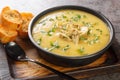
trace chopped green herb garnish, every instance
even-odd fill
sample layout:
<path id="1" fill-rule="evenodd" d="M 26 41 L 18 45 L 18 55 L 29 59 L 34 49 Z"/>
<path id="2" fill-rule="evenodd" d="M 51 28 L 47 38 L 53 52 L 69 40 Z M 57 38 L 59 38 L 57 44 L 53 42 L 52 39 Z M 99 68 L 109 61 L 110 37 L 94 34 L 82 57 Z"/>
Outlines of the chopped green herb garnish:
<path id="1" fill-rule="evenodd" d="M 89 40 L 88 43 L 90 45 L 94 44 L 94 41 L 93 40 Z"/>
<path id="2" fill-rule="evenodd" d="M 58 19 L 58 16 L 56 16 L 56 19 Z"/>
<path id="3" fill-rule="evenodd" d="M 40 21 L 39 24 L 43 23 L 49 19 L 45 19 L 45 20 Z"/>
<path id="4" fill-rule="evenodd" d="M 57 28 L 58 27 L 56 23 L 54 24 L 54 28 Z"/>
<path id="5" fill-rule="evenodd" d="M 78 21 L 80 20 L 81 16 L 79 15 L 75 15 L 77 16 L 71 17 L 72 20 L 77 22 Z"/>
<path id="6" fill-rule="evenodd" d="M 84 22 L 83 24 L 88 27 L 91 27 L 93 25 L 91 23 L 87 22 L 86 23 Z"/>
<path id="7" fill-rule="evenodd" d="M 77 19 L 78 17 L 80 20 L 81 16 L 82 15 L 77 15 Z"/>
<path id="8" fill-rule="evenodd" d="M 92 31 L 90 28 L 87 33 L 87 35 L 89 35 L 93 32 Z"/>
<path id="9" fill-rule="evenodd" d="M 96 36 L 94 40 L 92 41 L 95 43 L 99 41 L 100 36 Z"/>
<path id="10" fill-rule="evenodd" d="M 78 51 L 81 53 L 83 53 L 85 50 L 84 46 L 83 48 L 82 46 Z"/>
<path id="11" fill-rule="evenodd" d="M 102 30 L 100 29 L 95 29 L 100 32 L 101 36 L 102 34 Z"/>
<path id="12" fill-rule="evenodd" d="M 60 17 L 56 16 L 56 19 L 60 21 L 61 20 L 62 20 Z"/>
<path id="13" fill-rule="evenodd" d="M 92 26 L 91 23 L 88 22 L 88 24 L 87 22 L 85 26 L 89 26 L 88 27 Z"/>
<path id="14" fill-rule="evenodd" d="M 87 16 L 85 15 L 83 15 L 83 18 L 87 18 Z"/>
<path id="15" fill-rule="evenodd" d="M 48 35 L 51 36 L 52 36 L 52 35 L 55 31 L 55 27 L 52 28 L 52 29 L 48 31 Z"/>
<path id="16" fill-rule="evenodd" d="M 54 21 L 54 19 L 50 18 L 49 21 Z"/>
<path id="17" fill-rule="evenodd" d="M 53 46 L 57 48 L 59 48 L 60 47 L 57 41 L 53 42 L 55 43 L 51 42 L 51 46 Z"/>
<path id="18" fill-rule="evenodd" d="M 53 32 L 55 32 L 55 27 L 54 27 L 50 30 Z"/>
<path id="19" fill-rule="evenodd" d="M 96 36 L 94 40 L 99 40 L 100 36 Z"/>
<path id="20" fill-rule="evenodd" d="M 48 51 L 52 51 L 52 50 L 60 47 L 57 41 L 53 42 L 50 43 L 51 47 L 52 48 L 47 49 Z"/>
<path id="21" fill-rule="evenodd" d="M 63 15 L 62 16 L 63 18 L 67 18 L 67 16 Z"/>
<path id="22" fill-rule="evenodd" d="M 65 51 L 69 49 L 70 47 L 71 46 L 67 45 L 63 48 L 63 51 Z"/>
<path id="23" fill-rule="evenodd" d="M 42 24 L 43 26 L 47 24 L 45 23 Z"/>
<path id="24" fill-rule="evenodd" d="M 94 26 L 98 25 L 98 22 L 97 22 L 93 24 Z"/>
<path id="25" fill-rule="evenodd" d="M 48 30 L 48 35 L 51 36 L 52 36 L 53 32 L 50 30 L 49 32 Z"/>
<path id="26" fill-rule="evenodd" d="M 84 40 L 83 41 L 88 39 L 86 37 L 82 37 L 81 35 L 80 40 Z"/>
<path id="27" fill-rule="evenodd" d="M 42 38 L 40 38 L 37 42 L 38 45 L 40 45 L 42 40 Z"/>
<path id="28" fill-rule="evenodd" d="M 88 41 L 88 44 L 92 45 L 93 44 L 97 43 L 99 40 L 100 38 L 101 37 L 95 34 L 92 36 L 96 37 L 93 39 Z"/>
<path id="29" fill-rule="evenodd" d="M 109 34 L 106 34 L 106 36 L 109 36 Z"/>
<path id="30" fill-rule="evenodd" d="M 93 34 L 94 37 L 99 36 L 97 34 Z"/>

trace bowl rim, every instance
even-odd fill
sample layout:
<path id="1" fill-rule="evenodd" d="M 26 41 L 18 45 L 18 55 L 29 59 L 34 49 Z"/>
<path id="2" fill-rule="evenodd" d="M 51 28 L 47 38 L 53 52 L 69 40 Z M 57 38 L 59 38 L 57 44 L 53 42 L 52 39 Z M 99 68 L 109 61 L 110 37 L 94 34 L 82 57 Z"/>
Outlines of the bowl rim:
<path id="1" fill-rule="evenodd" d="M 39 13 L 33 17 L 29 24 L 28 31 L 28 35 L 31 42 L 39 49 L 45 52 L 45 54 L 50 54 L 58 57 L 58 56 L 62 58 L 77 59 L 82 59 L 89 58 L 95 56 L 99 54 L 103 54 L 111 45 L 115 36 L 115 33 L 114 28 L 112 24 L 109 20 L 108 18 L 107 18 L 100 12 L 87 7 L 72 5 L 64 5 L 62 6 L 58 6 L 47 9 Z M 32 30 L 33 26 L 38 19 L 43 16 L 46 14 L 51 13 L 58 10 L 65 10 L 66 9 L 78 10 L 83 11 L 89 13 L 97 17 L 105 23 L 109 29 L 110 33 L 110 39 L 108 43 L 107 43 L 105 47 L 98 51 L 94 53 L 88 55 L 82 56 L 65 56 L 54 53 L 46 50 L 39 46 L 34 40 L 32 36 Z M 39 18 L 37 18 L 38 16 Z"/>

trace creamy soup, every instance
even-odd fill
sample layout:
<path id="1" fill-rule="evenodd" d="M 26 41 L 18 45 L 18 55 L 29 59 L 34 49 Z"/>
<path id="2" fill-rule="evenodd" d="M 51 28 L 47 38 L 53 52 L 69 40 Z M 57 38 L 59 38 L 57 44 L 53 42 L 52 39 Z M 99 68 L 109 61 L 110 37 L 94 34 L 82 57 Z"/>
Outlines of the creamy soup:
<path id="1" fill-rule="evenodd" d="M 92 54 L 99 51 L 105 47 L 108 43 L 110 39 L 110 33 L 108 28 L 106 24 L 101 20 L 95 16 L 91 14 L 87 13 L 83 11 L 75 10 L 59 10 L 45 15 L 38 20 L 33 27 L 32 34 L 33 38 L 36 42 L 38 45 L 44 49 L 59 55 L 66 56 L 83 56 L 87 55 Z"/>

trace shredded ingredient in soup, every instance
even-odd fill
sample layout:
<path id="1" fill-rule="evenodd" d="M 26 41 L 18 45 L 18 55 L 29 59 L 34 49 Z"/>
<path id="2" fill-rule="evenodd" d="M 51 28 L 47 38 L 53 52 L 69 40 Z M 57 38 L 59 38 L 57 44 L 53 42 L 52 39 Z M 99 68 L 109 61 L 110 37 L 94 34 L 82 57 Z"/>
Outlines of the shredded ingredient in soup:
<path id="1" fill-rule="evenodd" d="M 34 39 L 39 46 L 49 51 L 59 55 L 66 56 L 83 56 L 87 55 L 92 54 L 102 49 L 108 44 L 110 37 L 109 29 L 108 28 L 106 24 L 101 20 L 95 16 L 91 14 L 87 13 L 83 11 L 75 10 L 59 10 L 47 14 L 40 18 L 35 24 L 33 28 L 32 33 Z"/>

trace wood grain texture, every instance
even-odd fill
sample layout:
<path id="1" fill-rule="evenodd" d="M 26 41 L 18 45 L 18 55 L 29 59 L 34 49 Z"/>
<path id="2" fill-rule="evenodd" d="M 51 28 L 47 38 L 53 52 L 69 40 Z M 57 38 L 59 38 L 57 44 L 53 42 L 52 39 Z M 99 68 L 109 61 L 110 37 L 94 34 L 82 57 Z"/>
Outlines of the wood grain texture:
<path id="1" fill-rule="evenodd" d="M 111 21 L 114 26 L 116 34 L 115 36 L 116 38 L 114 43 L 113 44 L 114 52 L 115 50 L 118 56 L 116 57 L 120 58 L 119 54 L 120 52 L 119 45 L 120 47 L 119 41 L 120 43 L 120 25 L 119 27 L 120 23 L 120 0 L 56 0 L 58 1 L 54 0 L 28 0 L 30 1 L 24 0 L 5 0 L 0 2 L 0 9 L 1 9 L 5 6 L 9 6 L 15 9 L 22 11 L 27 11 L 31 12 L 35 14 L 39 13 L 39 12 L 51 7 L 63 5 L 76 5 L 88 7 L 96 10 L 102 13 Z M 0 45 L 0 79 L 3 80 L 13 80 L 13 78 L 11 78 L 8 65 L 6 57 L 6 53 L 5 53 L 2 45 Z M 119 72 L 116 76 L 116 74 L 113 74 L 109 76 L 109 73 L 106 74 L 108 75 L 97 77 L 93 77 L 85 80 L 119 80 L 120 78 L 120 77 L 117 77 L 118 74 L 119 76 Z M 53 80 L 55 79 L 50 79 Z M 31 66 L 31 63 L 30 64 Z"/>
<path id="2" fill-rule="evenodd" d="M 24 50 L 26 54 L 28 57 L 38 61 L 51 67 L 62 72 L 66 72 L 73 71 L 77 70 L 90 68 L 100 66 L 105 62 L 108 56 L 109 52 L 107 52 L 100 58 L 94 62 L 88 65 L 80 67 L 74 68 L 70 68 L 66 67 L 65 69 L 65 67 L 57 66 L 53 64 L 49 64 L 51 63 L 45 61 L 45 60 L 40 57 L 39 53 L 35 47 L 33 46 L 29 40 L 23 40 L 18 38 L 16 41 Z M 10 61 L 9 63 L 11 64 L 9 64 L 11 68 L 11 69 L 10 71 L 14 74 L 12 74 L 14 78 L 27 78 L 31 77 L 31 79 L 36 78 L 34 77 L 38 77 L 40 78 L 48 76 L 52 74 L 53 74 L 53 73 L 46 69 L 45 68 L 33 63 L 29 62 L 21 62 L 10 60 L 12 61 L 8 60 Z M 85 76 L 90 76 L 88 75 L 87 75 Z"/>

